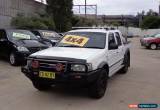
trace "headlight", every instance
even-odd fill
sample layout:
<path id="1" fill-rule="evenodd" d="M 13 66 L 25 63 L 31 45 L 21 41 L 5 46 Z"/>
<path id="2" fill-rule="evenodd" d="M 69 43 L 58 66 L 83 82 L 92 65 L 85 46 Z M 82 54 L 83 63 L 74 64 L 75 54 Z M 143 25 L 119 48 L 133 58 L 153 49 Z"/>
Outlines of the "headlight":
<path id="1" fill-rule="evenodd" d="M 25 47 L 19 47 L 21 46 L 17 47 L 18 51 L 26 52 L 30 51 Z"/>
<path id="2" fill-rule="evenodd" d="M 84 65 L 76 64 L 72 64 L 71 67 L 71 71 L 78 72 L 85 72 L 86 70 L 86 66 Z"/>
<path id="3" fill-rule="evenodd" d="M 27 60 L 27 67 L 30 67 L 32 62 L 32 60 Z"/>
<path id="4" fill-rule="evenodd" d="M 87 64 L 88 70 L 88 71 L 92 71 L 93 70 L 92 65 L 93 64 L 89 63 Z"/>

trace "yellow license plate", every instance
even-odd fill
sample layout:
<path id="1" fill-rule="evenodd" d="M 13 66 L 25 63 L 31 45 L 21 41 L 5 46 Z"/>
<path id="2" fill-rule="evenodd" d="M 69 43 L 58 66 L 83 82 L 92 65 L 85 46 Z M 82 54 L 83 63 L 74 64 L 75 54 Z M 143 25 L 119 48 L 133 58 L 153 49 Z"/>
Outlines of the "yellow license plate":
<path id="1" fill-rule="evenodd" d="M 55 73 L 53 72 L 41 71 L 39 73 L 39 77 L 42 78 L 55 79 Z"/>

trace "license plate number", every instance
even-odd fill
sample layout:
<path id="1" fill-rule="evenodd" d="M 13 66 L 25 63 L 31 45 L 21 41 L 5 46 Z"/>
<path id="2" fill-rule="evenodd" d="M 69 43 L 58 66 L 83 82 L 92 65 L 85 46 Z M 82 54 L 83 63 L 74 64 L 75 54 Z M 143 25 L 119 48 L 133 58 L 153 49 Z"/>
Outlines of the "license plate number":
<path id="1" fill-rule="evenodd" d="M 41 71 L 39 73 L 39 77 L 41 78 L 54 79 L 55 79 L 55 73 L 53 72 Z"/>

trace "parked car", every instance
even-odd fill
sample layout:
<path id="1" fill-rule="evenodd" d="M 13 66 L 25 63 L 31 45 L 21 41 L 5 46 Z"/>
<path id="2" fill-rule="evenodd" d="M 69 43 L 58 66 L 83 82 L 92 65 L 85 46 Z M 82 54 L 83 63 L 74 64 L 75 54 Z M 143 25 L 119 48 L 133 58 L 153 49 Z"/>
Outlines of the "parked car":
<path id="1" fill-rule="evenodd" d="M 157 49 L 160 45 L 160 34 L 156 34 L 149 36 L 150 35 L 146 36 L 145 37 L 140 39 L 141 45 L 147 47 L 145 48 L 149 48 L 153 50 Z"/>
<path id="2" fill-rule="evenodd" d="M 81 30 L 74 30 L 67 33 L 60 42 L 56 46 L 30 55 L 27 61 L 28 62 L 26 66 L 22 67 L 22 71 L 32 82 L 34 87 L 39 90 L 43 90 L 50 89 L 51 85 L 62 84 L 68 84 L 78 86 L 84 86 L 89 88 L 89 94 L 94 98 L 100 98 L 104 96 L 107 86 L 107 82 L 108 78 L 114 75 L 117 71 L 121 70 L 121 73 L 127 73 L 128 69 L 130 65 L 130 46 L 122 36 L 121 32 L 117 30 L 93 29 L 83 29 Z"/>
<path id="3" fill-rule="evenodd" d="M 57 42 L 59 42 L 62 37 L 62 36 L 57 33 L 53 31 L 45 30 L 33 30 L 30 32 L 32 32 L 41 39 L 46 42 L 46 45 L 47 43 L 50 47 L 50 43 L 52 46 L 55 46 Z"/>
<path id="4" fill-rule="evenodd" d="M 130 32 L 127 34 L 127 38 L 133 38 L 134 36 L 134 34 Z"/>
<path id="5" fill-rule="evenodd" d="M 48 48 L 48 46 L 43 43 L 44 42 L 39 41 L 37 37 L 32 33 L 30 31 L 17 29 L 0 29 L 0 56 L 8 58 L 11 65 L 16 65 L 20 63 L 24 63 L 26 61 L 26 57 L 30 56 L 29 55 L 38 51 L 41 50 Z"/>

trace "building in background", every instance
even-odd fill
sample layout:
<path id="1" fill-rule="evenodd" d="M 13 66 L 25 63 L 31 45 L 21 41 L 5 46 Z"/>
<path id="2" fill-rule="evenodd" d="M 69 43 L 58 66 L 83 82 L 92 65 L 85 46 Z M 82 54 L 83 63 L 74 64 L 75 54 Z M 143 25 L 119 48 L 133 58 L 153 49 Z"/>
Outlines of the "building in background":
<path id="1" fill-rule="evenodd" d="M 26 16 L 36 15 L 35 14 L 46 12 L 45 11 L 46 1 L 44 0 L 0 0 L 0 28 L 9 28 L 11 27 L 10 22 L 11 24 L 11 19 L 16 16 L 17 16 L 18 13 L 22 13 Z"/>

